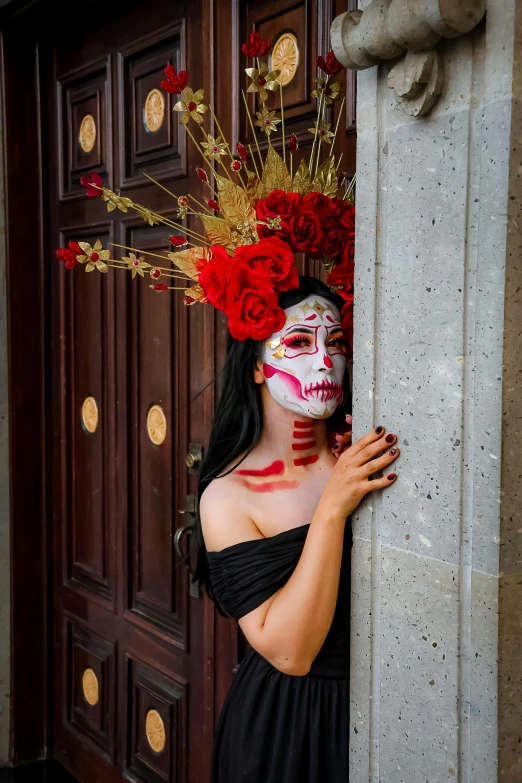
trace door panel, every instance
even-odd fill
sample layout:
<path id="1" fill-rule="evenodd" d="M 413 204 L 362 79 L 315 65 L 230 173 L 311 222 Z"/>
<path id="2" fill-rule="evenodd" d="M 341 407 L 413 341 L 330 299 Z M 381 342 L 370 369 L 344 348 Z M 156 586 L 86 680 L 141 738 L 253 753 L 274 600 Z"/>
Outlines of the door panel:
<path id="1" fill-rule="evenodd" d="M 111 414 L 114 406 L 113 386 L 106 384 L 106 379 L 114 376 L 114 322 L 112 281 L 84 277 L 74 281 L 71 275 L 63 278 L 63 316 L 68 325 L 64 353 L 64 368 L 66 403 L 66 415 L 63 429 L 67 445 L 66 474 L 62 495 L 69 523 L 63 529 L 63 549 L 64 579 L 70 589 L 85 591 L 95 600 L 99 599 L 110 608 L 114 606 L 115 571 L 111 553 L 115 539 L 115 515 L 114 498 L 110 490 L 115 480 L 115 466 L 110 454 L 114 454 L 114 433 Z M 112 240 L 112 228 L 109 223 L 82 227 L 82 239 L 93 244 L 98 237 L 104 244 Z M 63 245 L 76 235 L 72 230 L 61 231 Z"/>
<path id="2" fill-rule="evenodd" d="M 56 359 L 54 371 L 55 471 L 60 487 L 55 515 L 55 607 L 55 756 L 84 783 L 121 781 L 207 781 L 209 772 L 212 732 L 201 742 L 202 731 L 213 717 L 212 692 L 200 688 L 206 644 L 212 661 L 213 639 L 203 634 L 206 598 L 190 594 L 188 563 L 173 548 L 174 533 L 186 520 L 177 511 L 185 507 L 189 486 L 184 458 L 191 439 L 189 401 L 190 365 L 204 362 L 203 355 L 189 353 L 188 311 L 175 291 L 159 296 L 130 275 L 69 272 L 57 264 L 53 269 L 53 331 Z M 159 89 L 166 63 L 186 67 L 201 81 L 201 62 L 191 64 L 189 50 L 199 54 L 201 2 L 179 3 L 166 20 L 164 3 L 156 0 L 106 7 L 100 3 L 90 4 L 96 28 L 75 33 L 75 48 L 64 46 L 59 29 L 49 51 L 53 64 L 50 98 L 49 156 L 56 162 L 52 193 L 51 249 L 72 239 L 138 248 L 151 254 L 169 249 L 168 228 L 150 225 L 135 213 L 108 212 L 100 199 L 87 199 L 79 177 L 95 169 L 107 184 L 163 213 L 174 215 L 172 197 L 151 183 L 145 172 L 173 190 L 197 192 L 199 179 L 188 171 L 186 134 L 180 132 L 171 97 Z M 201 422 L 203 439 L 211 428 L 208 405 Z M 133 251 L 114 249 L 116 258 Z M 214 372 L 212 354 L 208 370 Z"/>
<path id="3" fill-rule="evenodd" d="M 157 295 L 144 285 L 135 285 L 136 281 L 128 280 L 129 304 L 126 334 L 134 336 L 128 343 L 129 403 L 129 431 L 136 433 L 130 458 L 131 491 L 129 555 L 131 592 L 128 605 L 129 617 L 146 624 L 150 632 L 160 631 L 168 633 L 173 641 L 183 649 L 188 647 L 187 632 L 189 604 L 186 599 L 187 570 L 178 562 L 173 544 L 174 526 L 182 520 L 178 513 L 186 493 L 185 466 L 176 450 L 176 444 L 187 443 L 187 389 L 186 310 L 181 297 Z M 164 237 L 166 228 L 145 226 L 142 221 L 139 225 L 126 223 L 122 227 L 124 238 L 122 243 L 154 253 L 170 249 Z"/>

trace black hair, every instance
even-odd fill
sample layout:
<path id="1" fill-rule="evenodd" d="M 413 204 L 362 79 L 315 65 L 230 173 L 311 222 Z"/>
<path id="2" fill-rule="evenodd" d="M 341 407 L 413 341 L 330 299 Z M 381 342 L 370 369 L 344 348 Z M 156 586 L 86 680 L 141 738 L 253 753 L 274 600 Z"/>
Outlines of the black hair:
<path id="1" fill-rule="evenodd" d="M 263 350 L 264 342 L 249 338 L 239 341 L 232 338 L 229 333 L 225 362 L 222 372 L 222 392 L 214 414 L 208 447 L 199 472 L 198 495 L 198 507 L 192 545 L 197 549 L 197 564 L 192 581 L 201 580 L 207 593 L 215 602 L 219 612 L 224 614 L 212 590 L 199 512 L 199 501 L 203 492 L 212 480 L 227 474 L 236 468 L 258 443 L 263 425 L 263 414 L 260 385 L 254 381 L 254 367 Z M 317 278 L 299 275 L 299 287 L 279 294 L 279 305 L 284 309 L 294 306 L 315 293 L 333 303 L 340 311 L 344 301 Z M 347 373 L 344 380 L 344 394 L 342 403 L 333 415 L 327 421 L 328 428 L 338 431 L 345 425 L 345 415 L 351 412 L 351 394 Z M 230 469 L 224 472 L 230 463 L 234 463 Z"/>

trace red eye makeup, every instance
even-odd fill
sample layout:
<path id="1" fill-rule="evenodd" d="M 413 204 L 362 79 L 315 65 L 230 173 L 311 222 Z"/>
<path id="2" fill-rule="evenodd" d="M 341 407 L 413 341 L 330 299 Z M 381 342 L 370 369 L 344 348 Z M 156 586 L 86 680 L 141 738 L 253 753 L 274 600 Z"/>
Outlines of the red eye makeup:
<path id="1" fill-rule="evenodd" d="M 295 333 L 283 338 L 282 342 L 285 347 L 294 348 L 302 348 L 311 347 L 313 343 L 313 337 L 309 334 L 303 334 Z"/>

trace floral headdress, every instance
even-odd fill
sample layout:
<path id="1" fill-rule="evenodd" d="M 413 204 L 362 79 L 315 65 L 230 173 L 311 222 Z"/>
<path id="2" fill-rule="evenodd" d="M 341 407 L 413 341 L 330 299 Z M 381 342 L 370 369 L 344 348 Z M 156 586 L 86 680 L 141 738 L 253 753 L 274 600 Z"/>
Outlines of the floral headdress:
<path id="1" fill-rule="evenodd" d="M 99 197 L 110 210 L 135 211 L 150 225 L 162 224 L 177 231 L 168 237 L 174 251 L 160 255 L 125 247 L 130 252 L 118 261 L 97 241 L 92 247 L 86 242 L 71 242 L 56 252 L 69 270 L 82 263 L 87 271 L 107 272 L 109 267 L 129 270 L 133 278 L 149 276 L 154 291 L 184 290 L 184 304 L 209 303 L 227 314 L 229 329 L 234 339 L 265 339 L 283 327 L 285 316 L 278 304 L 278 293 L 298 287 L 295 253 L 324 261 L 328 274 L 327 284 L 344 298 L 342 317 L 351 352 L 354 256 L 354 217 L 353 194 L 354 180 L 345 182 L 332 153 L 342 108 L 334 132 L 324 120 L 325 108 L 340 98 L 341 84 L 329 81 L 343 69 L 331 52 L 316 61 L 327 78 L 318 78 L 312 96 L 318 100 L 318 116 L 311 129 L 313 140 L 310 158 L 293 166 L 299 143 L 295 134 L 285 141 L 283 103 L 281 98 L 281 116 L 265 107 L 270 92 L 281 91 L 280 70 L 272 70 L 260 59 L 272 46 L 254 31 L 242 48 L 244 55 L 254 58 L 256 67 L 245 69 L 251 83 L 247 91 L 258 93 L 262 109 L 251 116 L 244 91 L 243 96 L 256 148 L 237 143 L 234 153 L 226 140 L 211 106 L 204 104 L 204 89 L 194 90 L 188 86 L 188 74 L 167 64 L 162 89 L 181 98 L 173 107 L 202 158 L 203 166 L 195 170 L 210 192 L 204 202 L 189 194 L 179 196 L 167 191 L 176 200 L 178 221 L 167 218 L 106 187 L 96 171 L 80 179 L 88 197 Z M 272 146 L 271 136 L 280 124 L 282 133 L 282 158 Z M 199 216 L 205 235 L 181 223 L 190 215 Z M 265 157 L 261 153 L 255 129 L 266 134 L 268 147 Z M 204 129 L 204 119 L 211 115 L 219 135 L 214 137 Z M 197 126 L 204 139 L 198 143 L 188 125 Z M 320 165 L 322 144 L 331 151 Z M 184 285 L 167 285 L 167 279 L 184 280 Z M 149 177 L 160 188 L 167 189 Z"/>

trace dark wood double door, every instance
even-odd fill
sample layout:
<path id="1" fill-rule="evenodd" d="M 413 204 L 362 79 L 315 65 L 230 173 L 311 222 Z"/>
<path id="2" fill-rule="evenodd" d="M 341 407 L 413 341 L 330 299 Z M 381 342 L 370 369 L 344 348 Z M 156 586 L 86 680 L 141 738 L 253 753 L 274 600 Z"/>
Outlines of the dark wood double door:
<path id="1" fill-rule="evenodd" d="M 53 250 L 72 239 L 137 247 L 154 253 L 168 248 L 165 227 L 149 225 L 132 213 L 107 212 L 99 199 L 86 199 L 79 177 L 95 170 L 109 186 L 165 214 L 176 215 L 174 200 L 145 177 L 148 173 L 179 196 L 203 187 L 194 171 L 201 161 L 172 111 L 174 97 L 158 90 L 166 62 L 188 70 L 193 88 L 203 86 L 230 141 L 253 142 L 238 96 L 245 81 L 240 43 L 253 28 L 275 43 L 285 34 L 290 42 L 279 48 L 293 74 L 284 91 L 288 135 L 295 131 L 305 149 L 312 137 L 307 132 L 316 102 L 311 100 L 316 54 L 327 51 L 330 20 L 345 7 L 336 0 L 272 0 L 263 4 L 192 0 L 169 4 L 157 0 L 125 2 L 88 2 L 79 9 L 60 3 L 48 30 L 42 30 L 53 4 L 39 4 L 42 32 L 33 31 L 38 71 L 43 236 L 42 313 L 47 313 L 49 414 L 49 530 L 47 566 L 53 582 L 46 608 L 50 613 L 47 745 L 55 757 L 83 783 L 111 783 L 125 779 L 153 783 L 209 783 L 213 728 L 245 646 L 235 624 L 215 614 L 213 603 L 190 586 L 188 547 L 191 501 L 196 492 L 198 470 L 186 468 L 185 457 L 208 442 L 216 390 L 212 382 L 224 359 L 225 325 L 210 307 L 186 308 L 178 291 L 156 295 L 146 282 L 112 270 L 107 276 L 79 268 L 67 272 L 53 257 Z M 343 169 L 354 172 L 354 82 L 347 84 L 348 119 L 336 142 L 345 152 Z"/>

